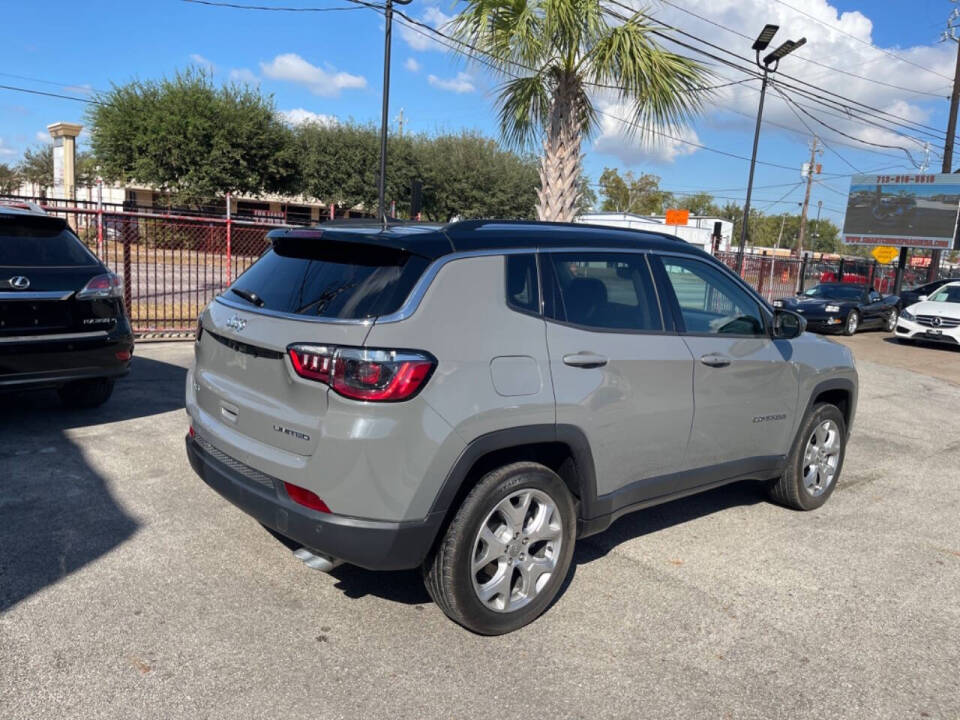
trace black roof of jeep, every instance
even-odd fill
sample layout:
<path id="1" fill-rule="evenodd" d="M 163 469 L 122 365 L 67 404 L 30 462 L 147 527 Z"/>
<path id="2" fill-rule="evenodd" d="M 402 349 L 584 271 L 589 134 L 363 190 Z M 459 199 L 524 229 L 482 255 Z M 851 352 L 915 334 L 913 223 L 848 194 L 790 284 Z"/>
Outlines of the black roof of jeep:
<path id="1" fill-rule="evenodd" d="M 467 220 L 444 225 L 424 223 L 388 223 L 386 227 L 372 220 L 345 221 L 330 221 L 310 228 L 276 229 L 267 236 L 277 247 L 287 240 L 303 242 L 312 239 L 358 245 L 385 247 L 433 259 L 456 252 L 542 247 L 586 247 L 597 246 L 618 248 L 667 250 L 703 254 L 699 248 L 669 234 L 585 224 L 506 220 Z"/>

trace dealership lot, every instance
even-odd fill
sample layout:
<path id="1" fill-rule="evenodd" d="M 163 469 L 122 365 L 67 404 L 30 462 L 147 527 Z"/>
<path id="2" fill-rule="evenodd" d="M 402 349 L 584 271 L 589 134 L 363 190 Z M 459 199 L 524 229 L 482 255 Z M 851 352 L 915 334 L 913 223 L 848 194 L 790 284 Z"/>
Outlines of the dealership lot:
<path id="1" fill-rule="evenodd" d="M 960 718 L 960 522 L 960 350 L 899 346 L 885 333 L 871 332 L 841 340 L 854 348 L 861 376 L 860 408 L 840 485 L 827 506 L 812 514 L 797 513 L 765 503 L 756 486 L 744 483 L 638 513 L 578 545 L 574 571 L 560 600 L 543 618 L 521 631 L 498 638 L 479 638 L 453 624 L 430 602 L 416 572 L 377 574 L 343 566 L 329 576 L 308 570 L 267 532 L 204 486 L 189 468 L 183 450 L 183 379 L 193 351 L 191 343 L 144 344 L 111 402 L 96 412 L 63 412 L 52 394 L 0 398 L 0 717 L 439 717 L 520 716 L 534 708 L 544 717 Z"/>

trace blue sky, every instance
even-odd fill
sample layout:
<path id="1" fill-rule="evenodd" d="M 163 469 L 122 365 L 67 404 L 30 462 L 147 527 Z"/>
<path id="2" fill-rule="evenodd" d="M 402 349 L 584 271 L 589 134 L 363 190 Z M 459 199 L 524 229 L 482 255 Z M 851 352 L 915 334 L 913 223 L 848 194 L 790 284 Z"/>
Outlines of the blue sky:
<path id="1" fill-rule="evenodd" d="M 382 76 L 382 18 L 370 10 L 318 13 L 255 12 L 211 7 L 174 0 L 134 3 L 100 1 L 84 3 L 47 2 L 40 18 L 35 7 L 22 3 L 4 8 L 5 41 L 0 47 L 0 84 L 83 97 L 135 77 L 155 78 L 192 64 L 211 66 L 217 80 L 243 79 L 274 95 L 276 106 L 294 119 L 309 114 L 378 122 Z M 810 0 L 652 0 L 644 5 L 661 21 L 747 56 L 750 42 L 713 23 L 754 35 L 766 21 L 782 24 L 776 41 L 807 35 L 808 45 L 784 61 L 781 70 L 838 94 L 937 129 L 944 128 L 955 47 L 936 40 L 953 5 L 945 0 L 875 0 L 868 2 Z M 813 214 L 818 200 L 823 203 L 823 216 L 840 223 L 851 173 L 882 168 L 906 172 L 915 168 L 898 149 L 868 147 L 824 127 L 769 93 L 759 159 L 786 167 L 757 166 L 753 206 L 769 212 L 795 211 L 803 196 L 799 166 L 808 158 L 809 124 L 830 146 L 819 159 L 824 173 L 812 190 Z M 403 111 L 407 130 L 430 132 L 466 128 L 496 135 L 492 99 L 498 80 L 406 28 L 395 27 L 391 118 Z M 585 147 L 585 168 L 594 181 L 605 167 L 658 174 L 665 188 L 678 191 L 710 190 L 721 200 L 743 201 L 749 163 L 665 138 L 645 144 L 626 136 L 614 118 L 623 114 L 611 98 L 599 98 L 606 114 L 599 136 Z M 672 130 L 672 135 L 734 155 L 750 155 L 758 80 L 720 90 L 705 113 L 691 127 Z M 14 162 L 25 148 L 42 140 L 47 123 L 83 120 L 83 103 L 0 89 L 0 162 Z M 916 129 L 897 128 L 902 135 L 867 124 L 873 113 L 852 118 L 808 103 L 812 115 L 857 139 L 907 148 L 918 161 L 923 155 Z M 405 11 L 434 26 L 457 10 L 448 0 L 415 0 Z M 344 6 L 343 0 L 251 0 L 251 4 L 315 7 Z M 932 171 L 939 171 L 940 133 L 930 135 Z M 718 67 L 716 84 L 744 77 L 727 67 Z M 830 68 L 840 68 L 864 77 L 845 76 Z"/>

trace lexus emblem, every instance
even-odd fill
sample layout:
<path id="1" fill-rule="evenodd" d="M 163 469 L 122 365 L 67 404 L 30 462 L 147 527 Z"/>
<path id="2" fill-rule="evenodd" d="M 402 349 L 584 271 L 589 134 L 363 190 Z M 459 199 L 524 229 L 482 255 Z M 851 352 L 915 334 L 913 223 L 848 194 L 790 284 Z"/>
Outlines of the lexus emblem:
<path id="1" fill-rule="evenodd" d="M 248 321 L 242 318 L 237 315 L 235 315 L 228 319 L 226 323 L 226 327 L 235 331 L 235 332 L 239 332 L 243 331 Z"/>
<path id="2" fill-rule="evenodd" d="M 9 279 L 10 286 L 16 289 L 23 290 L 27 289 L 30 285 L 30 281 L 27 277 L 23 276 L 14 276 Z"/>
<path id="3" fill-rule="evenodd" d="M 942 324 L 942 318 L 938 316 L 934 316 L 931 320 L 931 325 L 934 327 L 940 327 Z"/>

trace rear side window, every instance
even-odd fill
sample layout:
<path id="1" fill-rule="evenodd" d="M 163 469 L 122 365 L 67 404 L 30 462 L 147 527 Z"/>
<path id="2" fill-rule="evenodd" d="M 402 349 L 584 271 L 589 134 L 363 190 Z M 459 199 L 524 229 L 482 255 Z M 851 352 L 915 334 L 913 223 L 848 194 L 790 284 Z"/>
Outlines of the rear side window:
<path id="1" fill-rule="evenodd" d="M 227 294 L 230 299 L 243 302 L 243 296 L 255 296 L 263 309 L 308 316 L 344 319 L 364 319 L 392 313 L 399 309 L 429 263 L 425 258 L 405 253 L 381 252 L 374 246 L 349 246 L 325 249 L 319 246 L 315 251 L 297 256 L 281 255 L 272 249 L 239 277 Z"/>
<path id="2" fill-rule="evenodd" d="M 506 259 L 506 286 L 507 302 L 510 307 L 525 312 L 539 314 L 540 310 L 539 294 L 536 259 L 533 254 L 525 254 L 521 255 L 508 255 Z"/>
<path id="3" fill-rule="evenodd" d="M 0 266 L 18 267 L 83 266 L 97 265 L 98 261 L 94 255 L 88 251 L 74 234 L 60 223 L 46 218 L 24 219 L 0 215 Z"/>
<path id="4" fill-rule="evenodd" d="M 548 313 L 555 319 L 584 327 L 606 330 L 644 331 L 661 331 L 662 323 L 657 298 L 644 255 L 635 253 L 546 253 L 542 256 L 552 269 L 553 274 Z"/>

